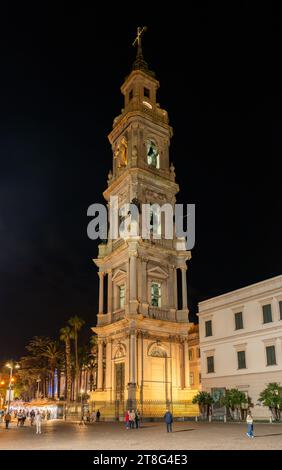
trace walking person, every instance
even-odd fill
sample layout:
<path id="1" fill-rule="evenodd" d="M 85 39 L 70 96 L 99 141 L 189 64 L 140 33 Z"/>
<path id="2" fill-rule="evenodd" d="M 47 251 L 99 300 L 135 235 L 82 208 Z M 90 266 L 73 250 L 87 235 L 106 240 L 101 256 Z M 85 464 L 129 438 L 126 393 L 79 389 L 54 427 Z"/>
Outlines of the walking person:
<path id="1" fill-rule="evenodd" d="M 100 420 L 101 413 L 100 412 L 98 408 L 96 415 L 96 421 L 99 422 Z"/>
<path id="2" fill-rule="evenodd" d="M 31 426 L 33 426 L 35 415 L 35 413 L 33 409 L 32 409 L 30 413 L 30 422 Z"/>
<path id="3" fill-rule="evenodd" d="M 164 417 L 165 422 L 167 427 L 167 432 L 172 432 L 172 428 L 173 416 L 171 412 L 167 409 L 165 414 Z"/>
<path id="4" fill-rule="evenodd" d="M 247 431 L 246 435 L 250 438 L 254 438 L 253 429 L 253 418 L 251 414 L 251 412 L 248 412 L 246 420 L 247 424 Z"/>
<path id="5" fill-rule="evenodd" d="M 5 425 L 6 429 L 10 428 L 9 427 L 9 425 L 11 421 L 11 413 L 10 415 L 9 411 L 7 411 L 4 417 Z"/>
<path id="6" fill-rule="evenodd" d="M 41 414 L 38 410 L 35 416 L 36 430 L 36 434 L 41 434 L 42 415 Z"/>

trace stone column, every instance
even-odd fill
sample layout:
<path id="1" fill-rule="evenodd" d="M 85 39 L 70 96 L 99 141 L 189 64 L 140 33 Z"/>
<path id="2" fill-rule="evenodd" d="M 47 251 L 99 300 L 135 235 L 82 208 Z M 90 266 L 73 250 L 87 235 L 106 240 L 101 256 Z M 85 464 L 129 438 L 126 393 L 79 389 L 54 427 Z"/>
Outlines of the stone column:
<path id="1" fill-rule="evenodd" d="M 106 389 L 110 389 L 111 387 L 111 360 L 112 362 L 111 352 L 112 344 L 111 339 L 108 339 L 106 345 Z"/>
<path id="2" fill-rule="evenodd" d="M 137 382 L 139 387 L 141 386 L 142 380 L 142 355 L 141 357 L 142 349 L 142 333 L 140 330 L 137 335 Z"/>
<path id="3" fill-rule="evenodd" d="M 112 270 L 110 270 L 112 269 L 108 270 L 108 291 L 107 312 L 110 313 L 112 312 Z"/>
<path id="4" fill-rule="evenodd" d="M 129 300 L 130 300 L 129 296 L 130 286 L 130 259 L 128 259 L 127 263 L 127 267 L 126 272 L 127 270 L 126 287 L 126 304 L 129 305 Z"/>
<path id="5" fill-rule="evenodd" d="M 174 270 L 172 266 L 170 264 L 169 269 L 168 288 L 168 306 L 172 308 L 174 308 Z"/>
<path id="6" fill-rule="evenodd" d="M 137 260 L 136 254 L 131 254 L 130 257 L 130 301 L 135 300 L 136 300 L 137 296 L 137 272 L 136 265 L 137 265 L 136 258 Z"/>
<path id="7" fill-rule="evenodd" d="M 189 354 L 188 343 L 188 339 L 185 339 L 184 342 L 184 384 L 185 388 L 189 388 L 190 386 L 190 377 L 189 358 Z"/>
<path id="8" fill-rule="evenodd" d="M 101 340 L 98 340 L 98 373 L 97 388 L 98 390 L 102 390 L 103 386 L 103 340 L 99 339 Z"/>
<path id="9" fill-rule="evenodd" d="M 142 259 L 141 268 L 141 286 L 142 284 L 141 291 L 141 296 L 142 310 L 142 314 L 146 316 L 148 315 L 148 309 L 149 305 L 148 298 L 148 294 L 147 275 L 147 264 L 148 260 L 145 258 Z"/>
<path id="10" fill-rule="evenodd" d="M 104 295 L 104 273 L 100 271 L 98 272 L 99 278 L 99 314 L 103 314 L 104 310 L 103 301 Z"/>
<path id="11" fill-rule="evenodd" d="M 187 290 L 186 273 L 186 268 L 181 267 L 182 277 L 182 309 L 187 309 Z"/>
<path id="12" fill-rule="evenodd" d="M 174 267 L 174 304 L 177 311 L 178 309 L 178 300 L 177 283 L 177 269 L 178 268 Z"/>
<path id="13" fill-rule="evenodd" d="M 136 334 L 135 330 L 132 330 L 130 334 L 130 380 L 129 380 L 131 384 L 136 384 Z"/>

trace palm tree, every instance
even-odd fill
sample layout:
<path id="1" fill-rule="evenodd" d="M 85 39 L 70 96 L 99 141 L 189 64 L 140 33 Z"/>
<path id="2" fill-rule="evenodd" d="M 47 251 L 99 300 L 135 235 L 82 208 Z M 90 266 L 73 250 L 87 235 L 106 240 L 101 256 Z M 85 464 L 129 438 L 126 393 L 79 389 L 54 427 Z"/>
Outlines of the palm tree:
<path id="1" fill-rule="evenodd" d="M 57 342 L 51 341 L 50 342 L 42 353 L 42 356 L 47 358 L 48 364 L 48 369 L 50 373 L 51 377 L 51 379 L 52 399 L 54 399 L 54 387 L 55 369 L 57 369 L 61 362 L 62 358 L 62 353 L 59 348 Z"/>
<path id="2" fill-rule="evenodd" d="M 248 404 L 248 399 L 247 399 L 245 394 L 239 390 L 234 388 L 235 389 L 226 390 L 226 394 L 222 397 L 221 401 L 221 405 L 225 406 L 229 412 L 230 415 L 233 420 L 237 418 L 242 420 L 242 407 L 243 407 Z"/>
<path id="3" fill-rule="evenodd" d="M 70 402 L 71 394 L 71 345 L 70 341 L 73 336 L 73 332 L 70 326 L 64 326 L 66 327 L 60 329 L 60 340 L 65 342 L 65 346 L 66 366 L 66 385 L 67 395 L 66 393 L 67 402 Z"/>
<path id="4" fill-rule="evenodd" d="M 25 367 L 22 368 L 32 369 L 34 375 L 37 374 L 35 381 L 36 383 L 36 379 L 40 378 L 40 382 L 42 390 L 44 396 L 47 396 L 48 392 L 48 379 L 49 381 L 48 372 L 48 359 L 43 355 L 49 345 L 53 342 L 49 337 L 35 336 L 29 342 L 26 348 L 29 352 L 29 356 L 26 356 Z"/>
<path id="5" fill-rule="evenodd" d="M 260 393 L 258 400 L 263 406 L 268 407 L 271 412 L 272 416 L 275 421 L 279 421 L 281 416 L 282 402 L 282 388 L 278 382 L 268 383 L 267 387 Z"/>
<path id="6" fill-rule="evenodd" d="M 202 415 L 207 418 L 210 414 L 211 406 L 212 405 L 214 401 L 210 393 L 203 391 L 199 391 L 197 395 L 193 397 L 192 402 L 194 404 L 198 404 Z"/>
<path id="7" fill-rule="evenodd" d="M 68 322 L 72 329 L 74 341 L 75 351 L 75 380 L 76 384 L 75 395 L 75 399 L 79 398 L 78 397 L 79 387 L 79 369 L 78 348 L 78 333 L 83 325 L 85 324 L 84 320 L 77 316 L 77 315 L 73 317 L 71 317 L 68 321 Z"/>

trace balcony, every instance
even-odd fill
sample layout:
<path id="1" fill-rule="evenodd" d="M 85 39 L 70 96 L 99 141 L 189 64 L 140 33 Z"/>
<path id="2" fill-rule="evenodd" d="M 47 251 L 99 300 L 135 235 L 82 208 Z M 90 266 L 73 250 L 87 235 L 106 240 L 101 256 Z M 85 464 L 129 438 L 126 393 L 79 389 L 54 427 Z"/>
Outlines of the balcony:
<path id="1" fill-rule="evenodd" d="M 125 310 L 123 309 L 119 309 L 112 313 L 100 314 L 97 318 L 97 326 L 101 326 L 108 325 L 108 324 L 116 322 L 123 319 L 125 316 Z"/>
<path id="2" fill-rule="evenodd" d="M 120 310 L 122 309 L 118 310 L 112 313 L 112 323 L 121 320 L 125 317 L 125 311 L 124 309 Z"/>
<path id="3" fill-rule="evenodd" d="M 151 318 L 161 320 L 171 321 L 175 321 L 175 314 L 168 309 L 164 309 L 157 307 L 149 307 L 148 315 L 150 319 Z"/>

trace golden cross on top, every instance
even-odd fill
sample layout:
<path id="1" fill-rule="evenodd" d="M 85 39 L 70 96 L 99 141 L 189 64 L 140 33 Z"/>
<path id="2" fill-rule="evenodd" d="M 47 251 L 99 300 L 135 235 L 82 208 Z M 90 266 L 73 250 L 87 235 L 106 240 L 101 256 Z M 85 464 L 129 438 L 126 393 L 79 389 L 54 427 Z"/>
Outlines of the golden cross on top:
<path id="1" fill-rule="evenodd" d="M 147 29 L 147 27 L 145 26 L 143 27 L 138 27 L 137 30 L 137 35 L 132 45 L 135 46 L 137 43 L 139 49 L 140 46 L 141 48 L 141 39 L 142 35 Z"/>

